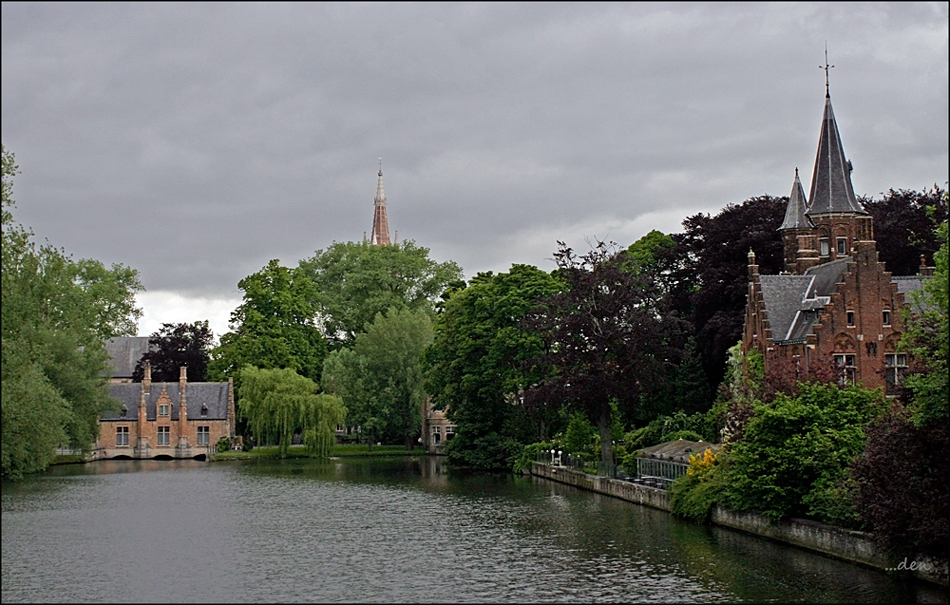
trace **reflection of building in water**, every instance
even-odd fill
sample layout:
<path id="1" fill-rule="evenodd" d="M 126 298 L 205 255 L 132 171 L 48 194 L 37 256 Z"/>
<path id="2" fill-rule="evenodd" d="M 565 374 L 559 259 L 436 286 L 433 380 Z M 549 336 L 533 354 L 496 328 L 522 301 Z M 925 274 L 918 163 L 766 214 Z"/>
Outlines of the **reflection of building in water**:
<path id="1" fill-rule="evenodd" d="M 447 485 L 449 472 L 447 459 L 439 456 L 424 456 L 419 459 L 419 469 L 422 477 L 426 479 L 428 485 L 435 485 L 442 486 Z"/>
<path id="2" fill-rule="evenodd" d="M 425 398 L 422 409 L 423 416 L 422 423 L 422 446 L 431 453 L 442 454 L 446 443 L 454 436 L 455 426 L 447 417 L 447 410 L 432 410 L 429 398 Z"/>

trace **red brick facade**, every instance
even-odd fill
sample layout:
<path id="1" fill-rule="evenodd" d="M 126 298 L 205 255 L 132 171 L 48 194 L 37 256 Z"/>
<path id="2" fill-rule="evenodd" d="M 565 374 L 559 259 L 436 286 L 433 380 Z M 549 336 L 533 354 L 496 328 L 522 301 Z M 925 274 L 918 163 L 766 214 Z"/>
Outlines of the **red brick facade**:
<path id="1" fill-rule="evenodd" d="M 907 306 L 906 293 L 920 288 L 923 280 L 933 274 L 933 268 L 922 266 L 918 276 L 893 277 L 878 257 L 871 218 L 854 195 L 851 180 L 852 163 L 846 159 L 829 97 L 826 93 L 824 116 L 812 180 L 810 199 L 805 198 L 797 168 L 784 222 L 780 228 L 784 245 L 785 272 L 777 276 L 759 275 L 753 250 L 749 254 L 749 277 L 742 352 L 757 351 L 764 357 L 766 371 L 783 365 L 802 376 L 817 364 L 837 364 L 841 380 L 871 388 L 881 387 L 894 395 L 910 360 L 898 345 L 904 330 L 902 311 Z"/>

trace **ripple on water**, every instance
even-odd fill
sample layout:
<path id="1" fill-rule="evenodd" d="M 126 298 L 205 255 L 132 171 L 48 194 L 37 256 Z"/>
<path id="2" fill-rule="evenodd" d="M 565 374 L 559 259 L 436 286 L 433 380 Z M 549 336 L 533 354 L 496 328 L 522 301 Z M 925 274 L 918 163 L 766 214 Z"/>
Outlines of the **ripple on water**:
<path id="1" fill-rule="evenodd" d="M 427 458 L 422 461 L 400 460 L 236 464 L 102 463 L 42 475 L 2 487 L 2 581 L 4 602 L 68 601 L 99 602 L 735 602 L 739 601 L 890 602 L 902 599 L 902 588 L 886 575 L 726 530 L 715 530 L 677 521 L 664 513 L 536 480 L 506 476 L 453 476 Z"/>

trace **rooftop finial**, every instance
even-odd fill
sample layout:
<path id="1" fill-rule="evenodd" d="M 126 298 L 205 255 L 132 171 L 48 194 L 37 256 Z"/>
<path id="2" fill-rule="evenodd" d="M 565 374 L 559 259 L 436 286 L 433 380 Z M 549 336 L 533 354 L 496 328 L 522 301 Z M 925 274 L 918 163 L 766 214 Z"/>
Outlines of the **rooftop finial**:
<path id="1" fill-rule="evenodd" d="M 819 68 L 823 68 L 825 70 L 826 82 L 826 98 L 830 97 L 829 78 L 829 69 L 835 67 L 834 65 L 829 65 L 828 58 L 827 41 L 825 47 L 825 65 L 823 66 L 819 65 Z"/>
<path id="2" fill-rule="evenodd" d="M 383 175 L 382 174 L 381 165 L 382 158 L 380 157 L 378 157 L 379 163 L 379 176 Z"/>

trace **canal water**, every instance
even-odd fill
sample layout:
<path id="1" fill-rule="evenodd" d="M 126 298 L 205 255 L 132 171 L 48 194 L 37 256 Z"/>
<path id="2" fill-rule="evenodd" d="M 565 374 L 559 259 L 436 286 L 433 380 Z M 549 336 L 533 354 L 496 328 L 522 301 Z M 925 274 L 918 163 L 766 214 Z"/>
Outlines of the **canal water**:
<path id="1" fill-rule="evenodd" d="M 946 602 L 946 592 L 928 584 L 899 580 L 880 572 L 722 528 L 701 527 L 655 510 L 536 478 L 451 472 L 440 458 L 414 458 L 262 461 L 258 462 L 112 461 L 54 467 L 45 473 L 2 485 L 2 602 L 198 603 L 325 602 L 409 603 L 486 602 L 823 602 Z"/>

